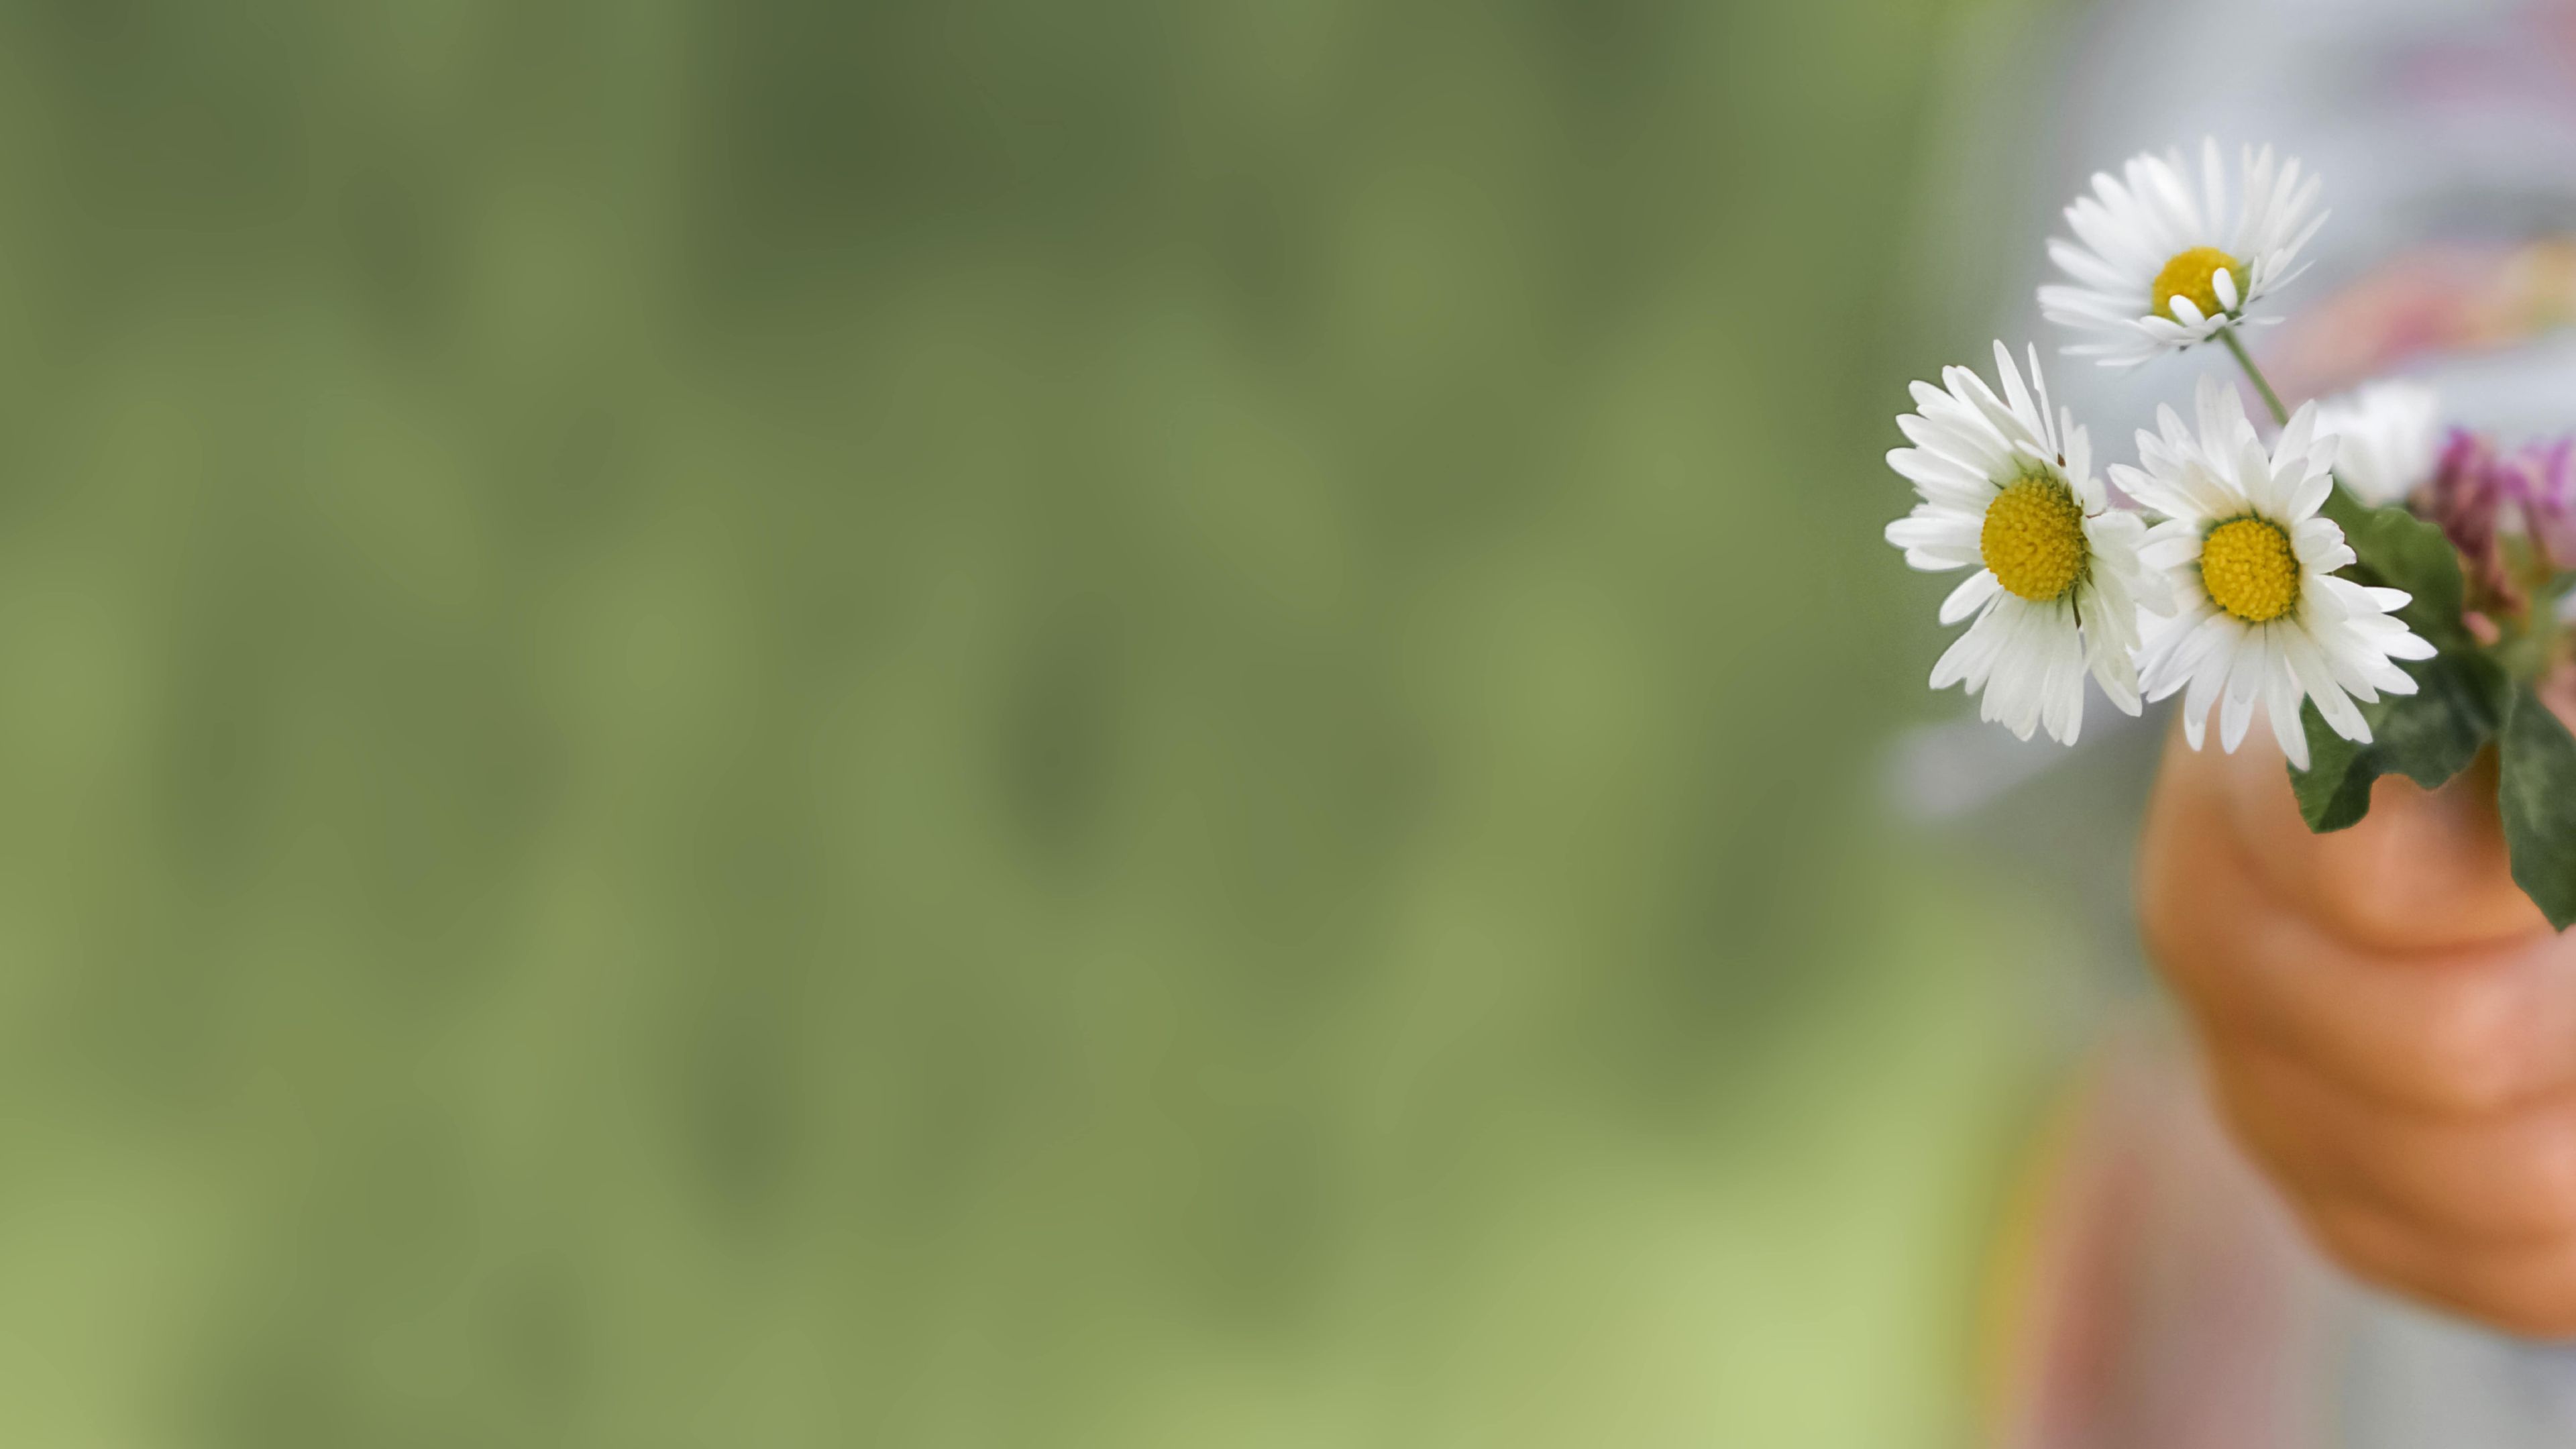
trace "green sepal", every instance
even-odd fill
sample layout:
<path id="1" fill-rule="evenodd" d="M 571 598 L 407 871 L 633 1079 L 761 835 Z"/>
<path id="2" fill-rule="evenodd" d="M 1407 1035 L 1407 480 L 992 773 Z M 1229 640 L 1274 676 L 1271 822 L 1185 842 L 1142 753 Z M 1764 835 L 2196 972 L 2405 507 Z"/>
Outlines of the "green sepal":
<path id="1" fill-rule="evenodd" d="M 2360 583 L 2403 589 L 2411 600 L 2396 616 L 2446 655 L 2479 647 L 2462 622 L 2464 582 L 2457 552 L 2439 526 L 2415 516 L 2401 506 L 2368 508 L 2338 484 L 2319 512 L 2340 526 L 2358 561 L 2342 573 Z"/>
<path id="2" fill-rule="evenodd" d="M 2576 918 L 2576 739 L 2526 683 L 2514 689 L 2501 731 L 2499 802 L 2513 877 L 2556 929 L 2564 931 Z"/>
<path id="3" fill-rule="evenodd" d="M 2302 720 L 2311 762 L 2309 770 L 2290 769 L 2291 785 L 2304 819 L 2312 832 L 2325 833 L 2347 828 L 2367 816 L 2372 785 L 2382 774 L 2401 774 L 2427 790 L 2440 787 L 2466 768 L 2498 729 L 2509 687 L 2503 672 L 2481 653 L 2464 652 L 2401 665 L 2419 686 L 2415 695 L 2383 695 L 2376 702 L 2357 705 L 2373 735 L 2370 744 L 2357 744 L 2334 733 L 2312 701 L 2303 705 Z"/>

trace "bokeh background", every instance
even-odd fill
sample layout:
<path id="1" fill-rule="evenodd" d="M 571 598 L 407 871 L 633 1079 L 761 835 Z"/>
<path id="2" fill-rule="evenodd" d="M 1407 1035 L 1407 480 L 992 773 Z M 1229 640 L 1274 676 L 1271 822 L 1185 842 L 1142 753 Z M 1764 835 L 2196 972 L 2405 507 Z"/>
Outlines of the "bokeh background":
<path id="1" fill-rule="evenodd" d="M 1888 1446 L 1972 1443 L 2017 1168 L 2084 1019 L 2091 899 L 2043 864 L 2118 838 L 1926 824 L 1889 784 L 1900 732 L 1964 708 L 1923 691 L 1943 584 L 1907 575 L 1878 532 L 1908 501 L 1881 463 L 1908 378 L 1972 358 L 2039 242 L 1989 220 L 2037 166 L 1981 142 L 2047 101 L 2037 0 L 789 3 L 785 0 L 52 0 L 0 13 L 0 1441 L 41 1445 Z"/>

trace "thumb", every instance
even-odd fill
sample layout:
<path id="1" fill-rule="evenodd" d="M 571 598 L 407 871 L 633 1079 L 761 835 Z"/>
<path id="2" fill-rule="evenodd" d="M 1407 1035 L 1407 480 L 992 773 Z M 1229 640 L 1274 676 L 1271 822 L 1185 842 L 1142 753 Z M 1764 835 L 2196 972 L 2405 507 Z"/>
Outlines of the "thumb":
<path id="1" fill-rule="evenodd" d="M 2491 748 L 2446 785 L 2429 792 L 2401 776 L 2383 776 L 2373 785 L 2367 818 L 2343 832 L 2311 834 L 2299 813 L 2277 745 L 2255 739 L 2220 768 L 2228 815 L 2254 869 L 2271 887 L 2323 927 L 2359 948 L 2394 955 L 2456 949 L 2551 933 L 2545 920 L 2512 879 L 2496 803 L 2497 763 Z"/>

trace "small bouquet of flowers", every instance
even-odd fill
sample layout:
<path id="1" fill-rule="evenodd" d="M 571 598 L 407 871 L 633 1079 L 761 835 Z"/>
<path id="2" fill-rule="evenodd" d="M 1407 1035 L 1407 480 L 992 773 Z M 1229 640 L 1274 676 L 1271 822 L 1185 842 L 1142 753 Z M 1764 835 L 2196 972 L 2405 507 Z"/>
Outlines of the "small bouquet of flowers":
<path id="1" fill-rule="evenodd" d="M 1994 386 L 1967 366 L 1911 388 L 1917 410 L 1896 420 L 1910 444 L 1887 457 L 1920 499 L 1885 535 L 1919 571 L 1975 570 L 1939 608 L 1942 623 L 1972 622 L 1934 666 L 1930 684 L 1981 694 L 1981 714 L 2027 740 L 2037 728 L 2070 746 L 2078 737 L 2088 675 L 2123 712 L 2181 693 L 2184 736 L 2201 749 L 2214 707 L 2221 747 L 2234 752 L 2260 713 L 2289 762 L 2289 785 L 2311 830 L 2338 831 L 2365 817 L 2374 780 L 2390 772 L 2438 788 L 2492 746 L 2499 754 L 2499 807 L 2515 880 L 2559 930 L 2576 921 L 2576 741 L 2541 695 L 2571 653 L 2560 615 L 2576 576 L 2576 439 L 2512 449 L 2439 423 L 2437 399 L 2421 385 L 2387 381 L 2289 412 L 2253 361 L 2242 334 L 2275 321 L 2261 306 L 2303 270 L 2297 257 L 2327 218 L 2299 162 L 2248 148 L 2232 170 L 2215 141 L 2205 143 L 2197 178 L 2180 154 L 2138 156 L 2065 209 L 2072 237 L 2051 240 L 2050 257 L 2069 280 L 2039 289 L 2042 314 L 2086 339 L 2064 351 L 2123 368 L 2214 341 L 2229 350 L 2270 415 L 2259 428 L 2236 387 L 2202 376 L 2190 418 L 2163 406 L 2156 431 L 2136 433 L 2136 461 L 2096 472 L 2086 431 L 2051 403 L 2034 346 L 2024 373 L 1998 341 Z"/>

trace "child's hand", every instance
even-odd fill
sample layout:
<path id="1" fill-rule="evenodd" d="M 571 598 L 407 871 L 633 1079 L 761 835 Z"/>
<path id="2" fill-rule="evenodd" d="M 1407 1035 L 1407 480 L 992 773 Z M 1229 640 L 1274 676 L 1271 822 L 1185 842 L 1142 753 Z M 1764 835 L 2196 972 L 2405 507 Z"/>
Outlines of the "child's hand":
<path id="1" fill-rule="evenodd" d="M 2214 1089 L 2233 1132 L 2287 1194 L 2324 1247 L 2360 1276 L 2506 1329 L 2534 1336 L 2576 1336 L 2576 932 L 2558 937 L 2510 879 L 2495 813 L 2493 758 L 2429 795 L 2400 778 L 2379 781 L 2368 820 L 2344 833 L 2313 837 L 2301 825 L 2279 753 L 2257 737 L 2235 756 L 2170 745 L 2142 847 L 2139 903 L 2149 947 L 2197 1023 Z"/>

